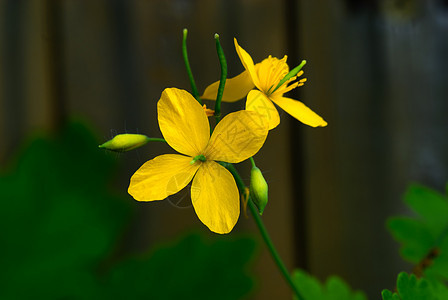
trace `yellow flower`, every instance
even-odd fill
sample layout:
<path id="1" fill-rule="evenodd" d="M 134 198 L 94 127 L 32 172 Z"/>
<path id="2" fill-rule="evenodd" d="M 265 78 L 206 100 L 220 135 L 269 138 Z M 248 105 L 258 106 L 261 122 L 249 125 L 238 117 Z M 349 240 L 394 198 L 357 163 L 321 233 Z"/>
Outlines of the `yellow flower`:
<path id="1" fill-rule="evenodd" d="M 128 191 L 137 201 L 147 201 L 162 200 L 171 195 L 176 193 L 186 186 L 192 179 L 191 195 L 193 207 L 200 220 L 212 231 L 218 233 L 227 233 L 231 231 L 238 219 L 240 211 L 239 194 L 235 181 L 230 172 L 216 161 L 237 163 L 247 159 L 257 153 L 265 141 L 268 131 L 265 122 L 260 122 L 261 117 L 257 112 L 241 111 L 228 114 L 218 123 L 210 138 L 210 129 L 208 120 L 203 108 L 187 91 L 174 88 L 169 88 L 164 90 L 158 104 L 158 119 L 161 132 L 168 144 L 180 154 L 167 154 L 158 156 L 142 165 L 131 178 Z"/>
<path id="2" fill-rule="evenodd" d="M 244 49 L 239 46 L 236 39 L 234 39 L 235 47 L 241 61 L 245 69 L 241 74 L 231 79 L 227 79 L 222 100 L 226 102 L 233 102 L 243 98 L 247 95 L 246 110 L 255 111 L 263 115 L 267 118 L 269 125 L 269 130 L 273 129 L 279 124 L 280 120 L 279 114 L 272 102 L 276 104 L 292 116 L 303 123 L 313 127 L 326 126 L 327 122 L 301 102 L 287 97 L 283 97 L 283 94 L 299 86 L 303 85 L 306 79 L 301 79 L 300 81 L 292 83 L 297 77 L 304 73 L 301 71 L 274 91 L 279 83 L 289 71 L 289 67 L 286 62 L 287 56 L 281 59 L 270 56 L 261 62 L 254 65 L 252 58 Z M 206 88 L 201 98 L 213 100 L 216 98 L 219 82 L 215 82 Z M 253 89 L 256 86 L 258 90 Z"/>

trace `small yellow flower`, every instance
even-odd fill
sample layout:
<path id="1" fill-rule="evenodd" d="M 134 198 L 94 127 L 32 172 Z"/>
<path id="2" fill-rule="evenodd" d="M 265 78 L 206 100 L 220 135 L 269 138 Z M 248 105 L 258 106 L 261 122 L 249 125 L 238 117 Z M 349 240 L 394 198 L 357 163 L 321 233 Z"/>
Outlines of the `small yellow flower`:
<path id="1" fill-rule="evenodd" d="M 302 75 L 304 71 L 301 71 L 294 77 L 287 81 L 275 91 L 274 90 L 281 80 L 289 71 L 289 67 L 286 62 L 287 56 L 281 59 L 270 56 L 261 62 L 254 65 L 252 58 L 244 49 L 239 46 L 236 39 L 234 39 L 235 47 L 241 61 L 245 69 L 241 74 L 231 79 L 227 79 L 222 100 L 226 102 L 233 102 L 242 99 L 247 95 L 246 110 L 255 111 L 263 115 L 267 118 L 269 125 L 269 130 L 274 128 L 280 123 L 280 118 L 277 110 L 272 102 L 276 104 L 292 116 L 303 123 L 313 127 L 326 126 L 327 122 L 301 102 L 287 97 L 283 97 L 283 94 L 299 86 L 303 85 L 306 79 L 302 79 L 297 82 L 292 83 L 297 77 Z M 201 98 L 213 100 L 216 98 L 219 82 L 215 82 L 206 88 Z M 258 90 L 253 89 L 256 86 Z"/>
<path id="2" fill-rule="evenodd" d="M 247 159 L 257 153 L 262 146 L 267 136 L 268 130 L 264 122 L 260 122 L 261 117 L 257 112 L 241 111 L 228 114 L 218 123 L 210 138 L 210 129 L 208 120 L 203 108 L 187 91 L 174 88 L 169 88 L 164 90 L 158 104 L 158 119 L 161 132 L 168 144 L 181 154 L 167 154 L 158 156 L 142 165 L 132 177 L 128 191 L 137 201 L 147 201 L 162 200 L 179 191 L 192 181 L 191 193 L 192 203 L 195 211 L 200 220 L 212 231 L 221 234 L 230 232 L 236 223 L 240 214 L 239 193 L 233 177 L 228 170 L 215 161 L 220 161 L 232 163 L 237 163 Z"/>

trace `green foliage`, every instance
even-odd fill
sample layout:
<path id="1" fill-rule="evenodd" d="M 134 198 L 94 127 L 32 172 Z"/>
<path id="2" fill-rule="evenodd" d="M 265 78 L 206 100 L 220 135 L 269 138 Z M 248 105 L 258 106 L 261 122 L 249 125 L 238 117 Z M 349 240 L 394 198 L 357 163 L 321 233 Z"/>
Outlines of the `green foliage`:
<path id="1" fill-rule="evenodd" d="M 17 299 L 42 298 L 51 299 L 68 297 L 83 298 L 85 294 L 96 295 L 97 290 L 93 271 L 97 264 L 112 248 L 117 234 L 129 217 L 130 209 L 126 199 L 120 198 L 109 192 L 107 186 L 113 166 L 113 162 L 96 148 L 97 142 L 83 126 L 74 124 L 68 127 L 59 138 L 35 138 L 22 153 L 16 165 L 8 172 L 0 176 L 0 226 L 2 230 L 0 237 L 0 246 L 2 250 L 0 261 L 2 268 L 0 280 L 3 287 L 0 291 L 1 299 Z"/>
<path id="2" fill-rule="evenodd" d="M 397 292 L 395 293 L 388 290 L 383 290 L 382 294 L 383 300 L 443 300 L 448 299 L 448 288 L 444 285 L 436 281 L 431 281 L 427 279 L 423 278 L 417 279 L 414 274 L 409 275 L 403 272 L 398 275 L 396 288 Z"/>
<path id="3" fill-rule="evenodd" d="M 245 267 L 254 249 L 254 242 L 248 239 L 230 240 L 217 240 L 207 243 L 195 235 L 186 238 L 153 251 L 151 257 L 124 260 L 117 265 L 112 263 L 113 250 L 131 216 L 133 202 L 128 196 L 112 194 L 110 187 L 111 176 L 115 167 L 113 156 L 97 148 L 98 142 L 82 124 L 72 124 L 57 138 L 35 138 L 19 156 L 18 161 L 0 174 L 0 225 L 2 229 L 0 236 L 0 265 L 2 265 L 0 299 L 172 299 L 176 298 L 191 299 L 235 299 L 248 293 L 252 286 L 252 281 L 246 272 Z"/>
<path id="4" fill-rule="evenodd" d="M 144 257 L 128 260 L 117 267 L 113 272 L 107 288 L 109 295 L 118 299 L 207 299 L 239 299 L 249 292 L 253 284 L 251 278 L 246 274 L 244 267 L 250 259 L 255 245 L 253 240 L 245 238 L 230 241 L 228 237 L 207 244 L 197 235 L 191 235 L 176 243 L 157 249 L 148 259 Z"/>
<path id="5" fill-rule="evenodd" d="M 397 241 L 402 242 L 401 253 L 402 257 L 406 260 L 416 264 L 427 258 L 429 254 L 435 250 L 439 253 L 435 258 L 430 260 L 430 264 L 425 270 L 425 276 L 443 279 L 448 279 L 448 198 L 428 188 L 417 185 L 412 185 L 406 194 L 405 198 L 405 202 L 412 210 L 418 214 L 417 218 L 401 217 L 395 217 L 390 219 L 387 224 L 390 231 Z"/>
<path id="6" fill-rule="evenodd" d="M 340 278 L 335 276 L 328 278 L 325 284 L 321 284 L 318 280 L 305 272 L 301 270 L 295 270 L 293 274 L 293 280 L 302 296 L 306 299 L 319 300 L 365 300 L 367 299 L 364 293 L 360 291 L 352 291 L 348 285 Z"/>

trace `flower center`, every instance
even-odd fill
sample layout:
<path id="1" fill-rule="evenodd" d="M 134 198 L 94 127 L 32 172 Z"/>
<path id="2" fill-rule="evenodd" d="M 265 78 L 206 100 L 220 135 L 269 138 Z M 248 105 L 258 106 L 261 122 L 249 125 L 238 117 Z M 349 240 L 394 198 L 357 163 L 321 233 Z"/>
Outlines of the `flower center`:
<path id="1" fill-rule="evenodd" d="M 204 162 L 206 161 L 206 157 L 202 154 L 195 156 L 191 162 L 189 163 L 192 164 L 193 164 L 197 162 L 198 161 Z"/>
<path id="2" fill-rule="evenodd" d="M 282 60 L 274 57 L 270 56 L 263 60 L 258 66 L 258 74 L 260 82 L 260 87 L 261 91 L 265 93 L 266 95 L 270 95 L 275 87 L 288 72 L 289 68 L 286 62 L 286 55 Z"/>

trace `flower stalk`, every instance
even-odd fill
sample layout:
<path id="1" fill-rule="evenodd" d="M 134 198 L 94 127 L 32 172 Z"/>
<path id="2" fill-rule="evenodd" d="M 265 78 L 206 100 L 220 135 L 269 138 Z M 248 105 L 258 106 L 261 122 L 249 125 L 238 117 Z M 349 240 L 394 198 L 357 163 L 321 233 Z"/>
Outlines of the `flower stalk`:
<path id="1" fill-rule="evenodd" d="M 192 95 L 202 106 L 202 102 L 199 96 L 199 95 L 193 75 L 190 65 L 188 57 L 187 48 L 187 43 L 186 45 L 188 31 L 185 27 L 185 29 L 183 29 L 182 52 L 185 65 L 189 79 L 192 91 Z"/>
<path id="2" fill-rule="evenodd" d="M 258 213 L 258 210 L 250 197 L 247 204 L 248 205 L 252 215 L 263 239 L 273 259 L 284 278 L 296 296 L 298 300 L 306 300 L 301 294 L 294 283 L 288 271 L 276 249 L 267 231 L 261 218 Z M 242 179 L 233 164 L 225 163 L 224 166 L 228 169 L 235 179 L 235 181 L 241 193 L 246 189 L 246 187 Z"/>
<path id="3" fill-rule="evenodd" d="M 252 166 L 252 168 L 256 167 L 256 165 L 253 157 L 251 157 L 249 158 Z"/>
<path id="4" fill-rule="evenodd" d="M 216 123 L 220 122 L 221 114 L 221 103 L 224 91 L 226 81 L 227 77 L 227 64 L 223 49 L 220 43 L 219 39 L 219 35 L 216 33 L 214 37 L 215 38 L 216 48 L 221 68 L 221 74 L 220 81 L 218 89 L 217 96 L 215 104 L 215 112 L 214 114 L 216 119 Z"/>

